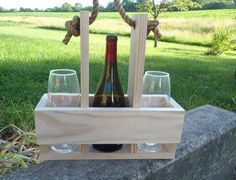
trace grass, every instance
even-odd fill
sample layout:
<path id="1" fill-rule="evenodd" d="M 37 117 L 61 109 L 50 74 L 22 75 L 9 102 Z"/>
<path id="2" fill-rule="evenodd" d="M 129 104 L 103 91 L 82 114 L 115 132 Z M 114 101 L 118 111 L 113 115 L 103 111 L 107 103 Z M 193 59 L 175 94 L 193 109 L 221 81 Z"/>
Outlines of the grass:
<path id="1" fill-rule="evenodd" d="M 160 24 L 160 29 L 163 35 L 162 41 L 167 42 L 171 42 L 185 44 L 195 45 L 210 46 L 211 37 L 215 29 L 223 24 L 227 28 L 234 29 L 236 26 L 236 10 L 229 10 L 210 10 L 200 11 L 178 12 L 169 12 L 161 14 L 159 19 L 161 23 Z M 22 22 L 27 23 L 32 26 L 38 26 L 42 28 L 60 29 L 64 29 L 64 24 L 65 20 L 72 18 L 76 13 L 38 13 L 32 12 L 30 13 L 0 13 L 0 21 L 10 20 L 13 22 Z M 130 31 L 130 27 L 123 21 L 118 13 L 100 13 L 95 23 L 91 27 L 91 33 L 100 33 L 104 34 L 111 33 L 115 33 L 121 35 L 129 35 Z M 129 15 L 133 15 L 130 12 Z"/>
<path id="2" fill-rule="evenodd" d="M 0 172 L 0 176 L 2 176 L 8 173 L 10 173 L 20 168 L 25 168 L 31 165 L 31 164 L 35 164 L 40 163 L 39 156 L 39 148 L 36 142 L 36 136 L 35 132 L 25 132 L 20 129 L 14 125 L 10 125 L 0 130 L 0 150 L 1 154 L 0 155 L 1 165 Z"/>
<path id="3" fill-rule="evenodd" d="M 33 117 L 32 112 L 41 95 L 47 91 L 47 83 L 48 73 L 50 69 L 61 68 L 72 68 L 78 70 L 80 66 L 78 40 L 74 39 L 70 45 L 66 47 L 61 42 L 65 34 L 57 25 L 53 30 L 52 25 L 64 23 L 65 19 L 56 17 L 63 17 L 72 16 L 72 13 L 26 13 L 20 14 L 10 13 L 0 14 L 0 36 L 1 40 L 0 45 L 0 69 L 1 73 L 0 80 L 1 85 L 0 92 L 1 93 L 0 102 L 1 115 L 0 128 L 8 124 L 14 124 L 25 130 L 30 130 L 34 128 Z M 172 76 L 172 81 L 173 97 L 183 105 L 188 110 L 206 104 L 211 104 L 231 110 L 236 111 L 235 105 L 236 94 L 234 91 L 236 84 L 233 74 L 236 66 L 236 51 L 229 52 L 219 57 L 207 56 L 203 55 L 207 48 L 201 45 L 209 46 L 203 37 L 201 27 L 207 34 L 215 23 L 207 24 L 207 18 L 212 18 L 211 13 L 227 17 L 230 21 L 224 21 L 232 25 L 235 21 L 231 17 L 231 10 L 218 11 L 201 11 L 182 13 L 183 12 L 174 13 L 174 17 L 170 17 L 167 12 L 162 15 L 166 17 L 163 24 L 166 33 L 171 32 L 170 36 L 164 36 L 164 42 L 160 42 L 157 49 L 153 48 L 153 41 L 147 40 L 146 70 L 161 70 L 170 72 Z M 109 15 L 103 12 L 92 27 L 91 44 L 90 48 L 91 56 L 90 58 L 91 66 L 90 92 L 94 92 L 102 70 L 103 66 L 105 39 L 104 34 L 113 32 L 122 35 L 119 40 L 119 65 L 120 73 L 124 89 L 127 90 L 127 73 L 129 54 L 129 27 L 125 25 L 116 13 L 110 13 L 108 20 L 104 19 Z M 199 25 L 188 24 L 188 19 Z M 197 18 L 204 17 L 208 14 L 206 19 L 195 19 Z M 178 34 L 182 32 L 182 39 Z M 177 24 L 184 24 L 184 27 Z M 193 41 L 194 37 L 197 41 Z M 35 19 L 35 16 L 40 19 Z M 186 16 L 193 16 L 192 18 Z"/>
<path id="4" fill-rule="evenodd" d="M 4 127 L 8 124 L 14 124 L 26 131 L 34 128 L 33 115 L 33 110 L 39 99 L 43 93 L 47 92 L 47 83 L 49 70 L 59 68 L 70 68 L 75 69 L 79 72 L 80 65 L 78 39 L 73 39 L 69 46 L 64 46 L 61 42 L 66 32 L 55 30 L 49 30 L 41 29 L 25 26 L 11 25 L 13 26 L 0 26 L 0 36 L 1 40 L 0 45 L 0 72 L 1 70 L 0 82 L 1 86 L 0 91 L 1 95 L 0 102 L 1 115 L 0 127 Z M 158 70 L 170 72 L 172 81 L 172 96 L 187 110 L 206 104 L 211 104 L 231 110 L 236 112 L 236 106 L 235 102 L 236 96 L 235 90 L 236 86 L 236 80 L 233 75 L 236 65 L 236 52 L 232 51 L 222 56 L 218 57 L 205 56 L 203 55 L 207 48 L 199 46 L 193 46 L 170 43 L 160 42 L 157 49 L 153 48 L 153 41 L 147 40 L 146 70 Z M 90 39 L 90 93 L 94 92 L 100 77 L 103 67 L 105 39 L 105 35 L 92 34 Z M 119 69 L 123 87 L 127 92 L 127 83 L 129 51 L 129 37 L 121 36 L 119 39 Z"/>
<path id="5" fill-rule="evenodd" d="M 236 9 L 221 9 L 219 10 L 206 10 L 196 11 L 192 11 L 184 12 L 186 11 L 180 12 L 166 12 L 161 14 L 161 18 L 172 18 L 174 17 L 191 18 L 197 17 L 202 18 L 208 18 L 208 17 L 224 19 L 225 18 L 236 18 L 235 12 L 236 14 Z M 24 16 L 43 17 L 51 17 L 66 18 L 70 18 L 76 14 L 80 14 L 79 13 L 69 12 L 45 12 L 41 13 L 37 12 L 19 12 L 21 13 L 14 12 L 11 12 L 7 13 L 0 13 L 0 16 Z M 110 18 L 115 19 L 119 19 L 119 16 L 117 12 L 110 13 L 112 12 L 108 12 L 106 13 L 100 13 L 98 18 L 101 19 L 106 19 Z M 130 14 L 134 14 L 132 13 L 127 13 Z"/>

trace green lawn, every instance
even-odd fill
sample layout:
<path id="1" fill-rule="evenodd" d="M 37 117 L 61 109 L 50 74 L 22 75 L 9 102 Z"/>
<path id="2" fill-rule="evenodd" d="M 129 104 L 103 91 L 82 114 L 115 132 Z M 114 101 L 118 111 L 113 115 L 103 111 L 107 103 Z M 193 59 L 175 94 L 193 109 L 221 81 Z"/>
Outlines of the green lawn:
<path id="1" fill-rule="evenodd" d="M 198 11 L 178 12 L 166 12 L 161 14 L 160 17 L 166 18 L 166 17 L 170 18 L 175 17 L 180 17 L 187 18 L 200 17 L 204 18 L 208 17 L 224 19 L 225 18 L 236 18 L 236 9 L 223 9 L 219 10 L 206 10 Z M 18 13 L 12 12 L 14 13 L 0 13 L 0 16 L 25 16 L 44 17 L 55 17 L 66 18 L 70 18 L 76 14 L 77 13 L 71 12 L 56 12 L 58 13 L 52 12 L 54 13 L 48 12 L 39 13 L 37 12 L 24 12 Z M 119 19 L 119 14 L 115 12 L 114 13 L 108 12 L 103 13 L 100 13 L 98 18 L 104 19 L 111 18 L 115 19 Z M 134 14 L 132 13 L 127 13 L 130 14 Z"/>
<path id="2" fill-rule="evenodd" d="M 171 12 L 162 13 L 159 18 L 160 22 L 160 29 L 163 35 L 162 41 L 194 45 L 210 46 L 211 37 L 215 29 L 220 26 L 224 26 L 227 28 L 235 29 L 236 25 L 236 10 L 226 9 L 228 10 L 208 10 L 200 11 L 178 12 Z M 36 26 L 41 28 L 54 29 L 64 29 L 64 23 L 67 19 L 71 19 L 75 15 L 79 15 L 79 13 L 41 13 L 35 12 L 25 13 L 0 13 L 0 27 L 3 22 L 13 23 L 17 22 L 23 23 L 29 26 Z M 115 33 L 120 35 L 124 35 L 128 36 L 130 32 L 130 27 L 123 21 L 118 13 L 99 13 L 98 17 L 94 24 L 91 27 L 91 33 L 101 33 L 105 34 L 110 33 Z M 129 13 L 130 17 L 133 13 Z"/>
<path id="3" fill-rule="evenodd" d="M 33 114 L 33 110 L 43 93 L 47 93 L 47 82 L 50 69 L 63 68 L 72 68 L 79 72 L 80 60 L 79 40 L 74 38 L 68 46 L 63 45 L 61 41 L 66 33 L 58 30 L 48 30 L 37 27 L 46 25 L 41 22 L 24 22 L 20 21 L 18 22 L 11 20 L 0 20 L 0 88 L 0 128 L 12 123 L 23 129 L 28 130 L 34 128 Z M 145 69 L 166 71 L 171 74 L 172 90 L 172 96 L 187 110 L 206 104 L 210 104 L 224 108 L 236 112 L 236 79 L 233 74 L 236 68 L 236 51 L 231 51 L 219 57 L 208 56 L 204 56 L 204 52 L 207 51 L 207 47 L 191 45 L 187 45 L 176 43 L 160 42 L 157 49 L 153 48 L 153 41 L 148 39 L 147 44 L 146 64 Z M 105 51 L 105 35 L 101 34 L 91 34 L 90 39 L 90 92 L 94 93 L 102 71 Z M 119 66 L 120 76 L 124 90 L 127 91 L 127 82 L 130 39 L 126 36 L 120 36 L 118 49 L 119 59 Z M 36 16 L 71 17 L 72 13 L 30 13 L 23 16 Z M 184 16 L 195 14 L 196 17 L 202 16 L 210 16 L 210 11 L 199 12 L 174 13 L 172 19 L 177 19 L 176 14 L 182 18 L 189 18 Z M 229 18 L 233 22 L 231 11 L 214 11 L 213 15 L 220 12 Z M 23 14 L 11 14 L 3 13 L 0 17 L 20 16 Z M 109 22 L 112 18 L 116 19 L 117 14 L 109 14 Z M 171 19 L 171 13 L 167 13 L 162 15 Z M 99 18 L 107 17 L 107 14 L 101 14 Z M 95 24 L 94 31 L 101 26 Z M 65 21 L 59 18 L 55 21 Z M 104 22 L 105 21 L 97 22 L 98 24 Z M 225 20 L 221 19 L 222 23 Z M 204 42 L 200 39 L 199 41 Z"/>

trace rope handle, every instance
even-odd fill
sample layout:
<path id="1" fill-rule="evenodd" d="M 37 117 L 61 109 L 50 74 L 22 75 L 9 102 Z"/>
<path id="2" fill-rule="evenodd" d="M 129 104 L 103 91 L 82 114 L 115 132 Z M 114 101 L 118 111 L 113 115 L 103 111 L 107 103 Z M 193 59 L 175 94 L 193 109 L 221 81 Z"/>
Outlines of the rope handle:
<path id="1" fill-rule="evenodd" d="M 125 10 L 120 2 L 120 0 L 114 0 L 114 2 L 118 11 L 120 15 L 127 24 L 134 28 L 135 28 L 135 21 L 130 18 L 127 14 Z M 149 20 L 148 23 L 147 32 L 149 33 L 146 35 L 149 35 L 151 31 L 153 31 L 155 39 L 161 38 L 162 36 L 158 28 L 159 22 L 158 20 Z"/>
<path id="2" fill-rule="evenodd" d="M 67 45 L 69 42 L 72 36 L 78 37 L 80 34 L 80 17 L 78 16 L 74 16 L 73 20 L 67 21 L 66 20 L 65 26 L 67 30 L 67 33 L 63 41 L 63 43 Z M 130 18 L 127 14 L 119 0 L 114 0 L 114 3 L 120 15 L 127 24 L 134 28 L 135 28 L 135 21 Z M 158 20 L 149 20 L 148 23 L 147 31 L 147 35 L 149 35 L 151 31 L 154 33 L 155 40 L 162 37 L 162 35 L 159 30 L 158 28 L 159 22 Z M 93 0 L 93 9 L 91 15 L 89 19 L 89 25 L 91 25 L 96 19 L 99 12 L 99 4 L 98 0 Z"/>
<path id="3" fill-rule="evenodd" d="M 66 21 L 65 26 L 67 30 L 67 33 L 63 41 L 63 42 L 66 46 L 70 41 L 70 40 L 72 37 L 73 36 L 77 37 L 80 36 L 80 17 L 78 16 L 74 16 L 72 20 L 68 21 Z M 99 12 L 99 4 L 98 0 L 93 0 L 93 9 L 91 15 L 89 19 L 89 25 L 91 25 L 96 19 Z"/>

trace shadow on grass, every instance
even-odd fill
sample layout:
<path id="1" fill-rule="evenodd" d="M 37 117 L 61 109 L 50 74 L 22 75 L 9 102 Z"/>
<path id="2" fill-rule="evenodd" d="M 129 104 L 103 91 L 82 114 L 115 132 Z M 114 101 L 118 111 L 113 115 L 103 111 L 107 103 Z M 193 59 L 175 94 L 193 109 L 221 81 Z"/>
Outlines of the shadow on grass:
<path id="1" fill-rule="evenodd" d="M 145 70 L 153 70 L 166 71 L 171 74 L 172 90 L 172 96 L 187 110 L 206 104 L 210 104 L 234 111 L 236 111 L 236 105 L 233 99 L 236 99 L 235 88 L 236 90 L 236 80 L 231 72 L 232 66 L 231 64 L 227 65 L 223 61 L 219 62 L 213 62 L 214 66 L 208 62 L 199 61 L 196 59 L 186 57 L 180 58 L 175 58 L 167 56 L 158 56 L 154 62 L 153 56 L 147 56 Z M 13 60 L 0 66 L 1 75 L 0 80 L 2 86 L 0 91 L 1 95 L 0 102 L 1 111 L 0 116 L 0 127 L 6 126 L 8 124 L 14 124 L 25 130 L 29 130 L 34 128 L 34 123 L 33 110 L 43 94 L 47 92 L 47 84 L 49 71 L 52 69 L 68 68 L 69 69 L 76 69 L 79 75 L 80 62 L 69 58 L 62 61 L 55 59 L 43 59 L 36 62 L 17 62 Z M 99 62 L 90 62 L 90 93 L 94 93 L 103 70 L 103 63 Z M 128 56 L 120 56 L 121 62 L 120 60 L 119 66 L 120 78 L 125 92 L 127 91 L 128 75 Z"/>
<path id="2" fill-rule="evenodd" d="M 0 60 L 0 73 L 1 71 L 0 82 L 1 86 L 0 91 L 0 128 L 10 124 L 14 124 L 25 130 L 30 130 L 34 128 L 33 111 L 41 96 L 47 92 L 47 82 L 50 69 L 58 69 L 62 68 L 75 69 L 79 73 L 80 66 L 79 55 L 77 51 L 71 51 L 58 45 L 58 42 L 42 40 L 34 40 L 30 38 L 5 35 L 1 37 L 4 43 L 2 47 L 8 53 L 5 58 Z M 236 106 L 235 102 L 236 96 L 235 92 L 236 86 L 236 79 L 234 75 L 236 64 L 235 59 L 227 56 L 215 57 L 200 56 L 199 53 L 194 54 L 188 53 L 183 49 L 179 55 L 180 49 L 176 49 L 176 52 L 163 52 L 153 51 L 146 55 L 146 61 L 145 70 L 156 70 L 169 72 L 171 76 L 172 92 L 172 96 L 187 110 L 206 104 L 210 104 L 224 108 L 236 112 Z M 103 53 L 94 54 L 90 58 L 90 93 L 94 93 L 103 70 Z M 119 55 L 119 67 L 120 77 L 125 93 L 127 90 L 128 72 L 128 63 L 129 57 L 128 52 Z M 18 47 L 19 51 L 15 48 L 6 50 L 5 46 L 6 42 L 11 42 L 10 47 Z"/>

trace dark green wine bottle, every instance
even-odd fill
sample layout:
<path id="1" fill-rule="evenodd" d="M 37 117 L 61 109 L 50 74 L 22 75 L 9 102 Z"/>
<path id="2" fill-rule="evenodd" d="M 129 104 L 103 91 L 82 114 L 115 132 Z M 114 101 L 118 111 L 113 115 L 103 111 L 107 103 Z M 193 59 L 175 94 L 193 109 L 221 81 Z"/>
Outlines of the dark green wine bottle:
<path id="1" fill-rule="evenodd" d="M 107 35 L 106 42 L 106 51 L 105 66 L 102 74 L 101 79 L 96 92 L 95 95 L 93 103 L 93 107 L 125 107 L 125 99 L 123 90 L 120 82 L 117 65 L 117 45 L 118 37 L 115 35 Z M 122 148 L 122 144 L 97 144 L 92 146 L 94 147 L 94 148 L 102 152 L 113 152 L 118 150 Z"/>

